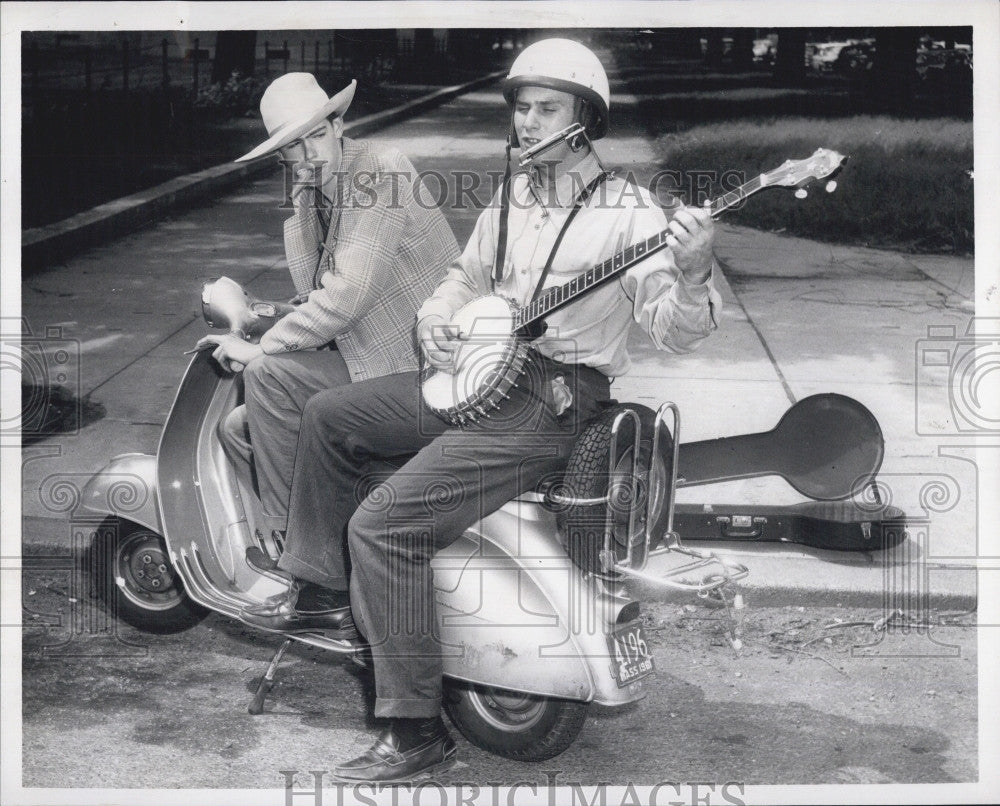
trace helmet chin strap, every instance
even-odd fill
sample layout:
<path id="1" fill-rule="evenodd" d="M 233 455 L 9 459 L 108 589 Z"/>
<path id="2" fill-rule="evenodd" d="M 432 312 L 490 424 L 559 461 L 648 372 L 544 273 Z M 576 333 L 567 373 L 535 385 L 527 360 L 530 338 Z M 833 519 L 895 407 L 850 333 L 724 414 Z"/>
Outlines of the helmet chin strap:
<path id="1" fill-rule="evenodd" d="M 573 152 L 577 152 L 586 144 L 592 146 L 586 132 L 588 127 L 590 106 L 588 102 L 581 98 L 576 98 L 576 120 L 583 128 L 583 132 L 579 135 L 574 136 L 568 143 L 569 147 Z"/>
<path id="2" fill-rule="evenodd" d="M 509 207 L 510 202 L 509 198 L 511 174 L 511 151 L 516 139 L 516 132 L 514 126 L 514 114 L 512 109 L 509 129 L 505 147 L 505 168 L 500 191 L 500 213 L 498 225 L 498 235 L 491 284 L 493 288 L 501 281 L 506 253 Z"/>

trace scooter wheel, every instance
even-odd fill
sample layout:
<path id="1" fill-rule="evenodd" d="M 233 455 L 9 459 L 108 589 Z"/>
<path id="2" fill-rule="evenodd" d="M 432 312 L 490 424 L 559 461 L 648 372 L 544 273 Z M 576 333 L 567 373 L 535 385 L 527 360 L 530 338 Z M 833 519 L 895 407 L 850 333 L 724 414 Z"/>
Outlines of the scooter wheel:
<path id="1" fill-rule="evenodd" d="M 172 566 L 163 536 L 138 524 L 112 517 L 105 520 L 95 531 L 88 554 L 87 564 L 94 595 L 103 602 L 115 617 L 141 630 L 154 633 L 174 633 L 188 629 L 206 617 L 209 611 L 193 602 L 184 590 L 181 581 Z"/>
<path id="2" fill-rule="evenodd" d="M 496 755 L 515 760 L 533 762 L 546 760 L 558 755 L 569 747 L 583 728 L 589 703 L 537 696 L 458 681 L 446 681 L 444 707 L 453 724 L 471 743 Z"/>

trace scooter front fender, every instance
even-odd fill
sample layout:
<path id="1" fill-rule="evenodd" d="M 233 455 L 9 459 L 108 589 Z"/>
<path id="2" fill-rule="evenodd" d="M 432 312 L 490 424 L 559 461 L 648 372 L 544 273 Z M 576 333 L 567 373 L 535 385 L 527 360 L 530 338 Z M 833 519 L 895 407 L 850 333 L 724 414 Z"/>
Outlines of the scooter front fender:
<path id="1" fill-rule="evenodd" d="M 84 509 L 95 513 L 115 516 L 136 523 L 162 535 L 163 530 L 158 511 L 156 484 L 156 457 L 148 454 L 129 453 L 114 457 L 109 464 L 90 479 L 83 488 L 80 504 Z"/>

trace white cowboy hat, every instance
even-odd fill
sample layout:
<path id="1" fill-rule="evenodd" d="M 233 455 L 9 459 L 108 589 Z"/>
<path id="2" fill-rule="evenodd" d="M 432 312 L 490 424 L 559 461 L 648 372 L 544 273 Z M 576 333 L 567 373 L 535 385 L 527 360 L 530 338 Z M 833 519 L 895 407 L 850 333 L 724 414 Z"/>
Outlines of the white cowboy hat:
<path id="1" fill-rule="evenodd" d="M 357 82 L 353 79 L 348 86 L 333 96 L 329 98 L 311 73 L 286 73 L 274 80 L 264 92 L 260 105 L 261 115 L 269 136 L 267 140 L 234 161 L 239 162 L 252 160 L 277 150 L 303 135 L 321 121 L 335 115 L 340 116 L 347 110 L 353 99 Z"/>

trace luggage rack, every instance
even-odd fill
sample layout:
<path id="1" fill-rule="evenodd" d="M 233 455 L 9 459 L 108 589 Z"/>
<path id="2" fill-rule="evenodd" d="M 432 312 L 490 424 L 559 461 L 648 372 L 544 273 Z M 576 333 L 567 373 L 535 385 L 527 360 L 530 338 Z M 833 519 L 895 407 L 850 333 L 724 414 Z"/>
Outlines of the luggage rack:
<path id="1" fill-rule="evenodd" d="M 635 410 L 629 409 L 618 414 L 612 424 L 609 451 L 609 471 L 617 466 L 621 428 L 626 418 L 631 418 L 633 427 L 631 483 L 625 493 L 612 474 L 604 502 L 609 504 L 605 526 L 604 545 L 600 557 L 604 572 L 619 574 L 657 585 L 694 592 L 702 596 L 731 582 L 739 581 L 749 574 L 745 565 L 723 559 L 713 552 L 691 548 L 683 544 L 678 533 L 673 530 L 674 502 L 677 484 L 680 414 L 678 406 L 671 401 L 659 406 L 655 419 L 650 471 L 647 476 L 648 493 L 646 497 L 645 527 L 640 531 L 636 529 L 636 507 L 630 507 L 628 526 L 628 545 L 625 559 L 617 560 L 611 546 L 614 530 L 612 501 L 627 494 L 632 502 L 638 500 L 640 482 L 639 469 L 640 420 Z M 674 447 L 666 485 L 667 505 L 667 529 L 663 535 L 654 535 L 654 513 L 658 501 L 656 483 L 654 478 L 655 458 L 660 455 L 661 428 L 668 410 L 672 413 L 672 432 Z M 675 552 L 692 557 L 692 561 L 663 573 L 653 574 L 644 571 L 648 558 Z M 704 569 L 713 569 L 699 581 L 691 581 L 688 576 Z M 660 542 L 653 550 L 654 541 Z"/>

